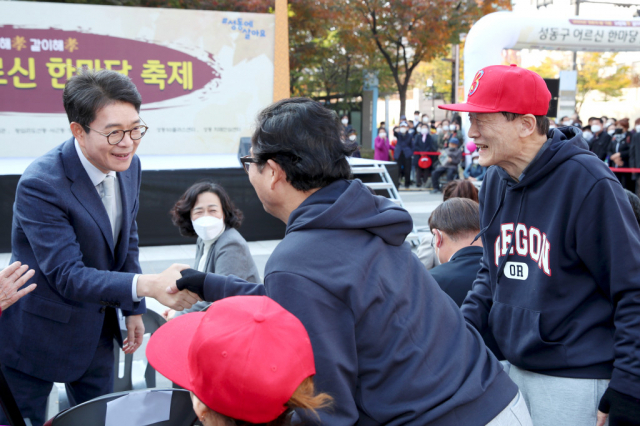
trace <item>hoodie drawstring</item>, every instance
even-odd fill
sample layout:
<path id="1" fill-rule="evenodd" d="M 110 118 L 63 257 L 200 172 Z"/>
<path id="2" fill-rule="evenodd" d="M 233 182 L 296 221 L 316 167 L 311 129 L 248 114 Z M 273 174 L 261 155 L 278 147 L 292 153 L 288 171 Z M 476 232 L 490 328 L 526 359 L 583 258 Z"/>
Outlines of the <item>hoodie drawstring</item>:
<path id="1" fill-rule="evenodd" d="M 498 283 L 504 271 L 504 267 L 510 255 L 510 250 L 514 247 L 515 243 L 515 234 L 516 230 L 514 227 L 514 234 L 513 234 L 509 245 L 506 251 L 505 257 L 499 262 L 497 273 L 496 284 Z M 519 219 L 521 214 L 524 201 L 524 197 L 526 190 L 525 186 L 522 191 L 518 213 L 514 225 L 517 229 L 518 222 L 519 224 Z"/>
<path id="2" fill-rule="evenodd" d="M 503 205 L 506 192 L 506 182 L 503 180 L 501 180 L 500 193 L 500 200 L 499 204 L 492 217 L 488 225 L 483 228 L 476 236 L 470 245 L 474 244 L 479 238 L 483 236 L 493 223 Z"/>

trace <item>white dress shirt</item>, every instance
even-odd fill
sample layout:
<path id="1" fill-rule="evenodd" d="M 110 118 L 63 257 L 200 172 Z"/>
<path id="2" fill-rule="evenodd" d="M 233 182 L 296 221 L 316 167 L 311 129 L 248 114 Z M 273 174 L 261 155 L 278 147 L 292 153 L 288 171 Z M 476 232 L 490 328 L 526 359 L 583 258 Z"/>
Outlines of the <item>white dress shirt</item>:
<path id="1" fill-rule="evenodd" d="M 115 233 L 114 245 L 117 244 L 117 237 L 120 233 L 122 228 L 122 202 L 119 184 L 116 172 L 112 171 L 106 174 L 93 165 L 84 155 L 77 141 L 74 138 L 74 145 L 80 161 L 88 175 L 98 194 L 102 199 L 101 189 L 99 186 L 108 175 L 114 176 L 115 188 L 116 213 L 115 224 Z M 142 300 L 137 295 L 137 288 L 138 274 L 135 274 L 132 283 L 132 298 L 134 302 L 138 302 Z"/>

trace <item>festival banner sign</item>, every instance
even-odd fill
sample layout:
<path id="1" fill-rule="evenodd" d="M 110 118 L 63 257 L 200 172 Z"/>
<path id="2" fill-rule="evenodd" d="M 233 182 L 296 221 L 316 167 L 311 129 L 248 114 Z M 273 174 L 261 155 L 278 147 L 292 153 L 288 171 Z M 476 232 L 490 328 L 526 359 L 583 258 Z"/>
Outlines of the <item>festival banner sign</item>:
<path id="1" fill-rule="evenodd" d="M 150 129 L 140 146 L 138 153 L 166 155 L 236 153 L 240 137 L 250 135 L 256 114 L 272 101 L 274 22 L 274 15 L 222 12 L 24 2 L 2 2 L 0 9 L 0 144 L 3 157 L 36 157 L 71 137 L 62 99 L 65 82 L 81 68 L 114 70 L 131 78 L 141 94 L 143 102 L 140 115 Z"/>

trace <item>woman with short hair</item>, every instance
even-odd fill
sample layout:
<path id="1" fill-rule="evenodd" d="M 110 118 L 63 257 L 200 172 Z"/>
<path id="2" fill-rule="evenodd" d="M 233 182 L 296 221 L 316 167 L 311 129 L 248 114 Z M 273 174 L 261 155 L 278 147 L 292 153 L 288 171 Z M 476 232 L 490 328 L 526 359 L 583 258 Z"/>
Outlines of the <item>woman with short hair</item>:
<path id="1" fill-rule="evenodd" d="M 186 190 L 170 211 L 173 224 L 179 228 L 181 235 L 188 237 L 198 236 L 194 268 L 201 272 L 213 272 L 223 275 L 234 275 L 250 282 L 257 283 L 261 282 L 260 275 L 253 259 L 246 241 L 237 230 L 243 222 L 243 213 L 237 209 L 222 186 L 208 181 L 196 183 Z M 179 312 L 169 309 L 162 315 L 168 320 L 185 313 L 204 310 L 211 304 L 207 302 L 198 302 L 189 309 Z"/>

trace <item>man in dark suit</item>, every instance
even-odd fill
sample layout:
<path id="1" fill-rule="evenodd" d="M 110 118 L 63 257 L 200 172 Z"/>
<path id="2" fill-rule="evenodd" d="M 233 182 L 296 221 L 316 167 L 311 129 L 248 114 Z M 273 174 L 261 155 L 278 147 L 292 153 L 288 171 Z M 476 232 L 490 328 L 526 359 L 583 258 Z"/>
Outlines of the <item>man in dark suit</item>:
<path id="1" fill-rule="evenodd" d="M 394 150 L 394 158 L 398 165 L 400 173 L 404 176 L 404 184 L 405 188 L 410 188 L 410 180 L 413 152 L 412 140 L 413 136 L 409 132 L 407 121 L 402 121 L 397 132 L 393 133 L 397 139 L 397 143 Z"/>
<path id="2" fill-rule="evenodd" d="M 141 314 L 145 312 L 144 296 L 154 296 L 163 303 L 181 310 L 195 302 L 194 296 L 184 293 L 174 300 L 156 284 L 155 276 L 142 276 L 138 258 L 138 237 L 136 221 L 141 174 L 140 162 L 135 152 L 147 129 L 139 116 L 141 98 L 135 86 L 128 77 L 112 71 L 82 71 L 65 84 L 63 99 L 73 137 L 33 162 L 22 175 L 17 187 L 12 228 L 12 258 L 33 267 L 37 288 L 4 313 L 0 322 L 0 364 L 23 415 L 37 426 L 45 421 L 46 402 L 54 381 L 65 383 L 71 403 L 78 404 L 112 391 L 114 374 L 113 338 L 130 354 L 140 346 L 144 332 Z M 127 338 L 122 342 L 121 329 L 127 329 Z M 8 423 L 0 411 L 0 424 Z"/>
<path id="3" fill-rule="evenodd" d="M 480 263 L 483 253 L 482 240 L 473 241 L 480 230 L 479 223 L 479 207 L 477 202 L 464 198 L 450 198 L 435 209 L 429 219 L 429 226 L 433 235 L 433 243 L 436 254 L 441 264 L 430 270 L 431 274 L 444 292 L 460 307 L 471 288 L 480 267 Z M 500 360 L 504 359 L 490 330 L 482 336 L 486 345 Z"/>

